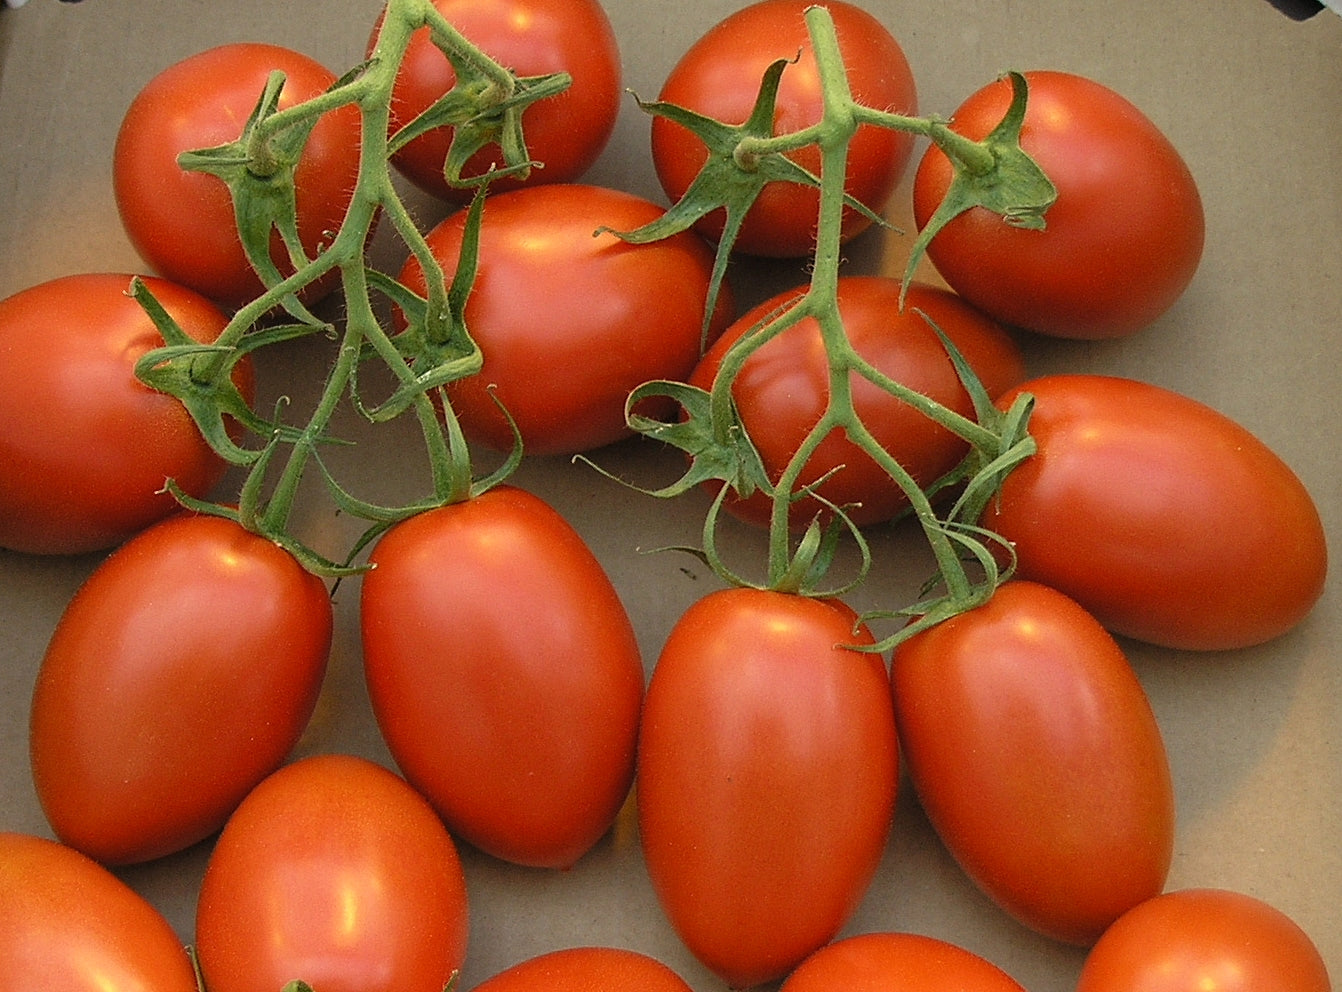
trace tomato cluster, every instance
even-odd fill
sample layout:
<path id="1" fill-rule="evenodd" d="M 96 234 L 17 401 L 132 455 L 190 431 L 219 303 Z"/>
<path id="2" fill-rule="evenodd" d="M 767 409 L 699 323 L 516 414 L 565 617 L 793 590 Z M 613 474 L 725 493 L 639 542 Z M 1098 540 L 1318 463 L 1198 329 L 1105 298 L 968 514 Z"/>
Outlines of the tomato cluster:
<path id="1" fill-rule="evenodd" d="M 1089 950 L 1078 990 L 1190 990 L 1237 972 L 1244 988 L 1328 992 L 1328 973 L 1308 935 L 1266 903 L 1224 890 L 1166 891 L 1175 838 L 1174 782 L 1159 723 L 1119 638 L 1203 653 L 1257 646 L 1296 627 L 1323 594 L 1326 536 L 1312 497 L 1286 463 L 1230 418 L 1167 389 L 1083 372 L 1027 378 L 1021 335 L 1086 339 L 1133 335 L 1174 305 L 1199 264 L 1205 231 L 1197 185 L 1173 145 L 1133 104 L 1097 82 L 1062 72 L 1022 73 L 984 85 L 948 119 L 918 117 L 914 76 L 894 35 L 856 3 L 758 0 L 713 26 L 673 67 L 652 113 L 650 155 L 671 206 L 581 180 L 613 134 L 622 67 L 615 32 L 596 0 L 392 0 L 371 28 L 365 64 L 342 78 L 297 52 L 264 44 L 224 44 L 152 78 L 128 109 L 114 149 L 115 198 L 129 238 L 155 275 L 74 275 L 0 300 L 0 546 L 25 555 L 110 551 L 63 611 L 33 685 L 29 742 L 33 786 L 57 841 L 0 833 L 0 975 L 6 986 L 81 989 L 441 992 L 467 959 L 472 905 L 458 845 L 527 870 L 568 870 L 590 853 L 632 803 L 643 867 L 667 924 L 701 966 L 732 989 L 1021 989 L 1004 970 L 953 942 L 895 931 L 841 938 L 887 850 L 903 775 L 948 853 L 992 902 L 1023 928 Z M 626 604 L 592 548 L 556 508 L 509 479 L 521 458 L 584 457 L 651 437 L 689 455 L 679 485 L 711 502 L 701 556 L 728 582 L 690 605 L 647 664 Z M 255 410 L 255 369 L 272 343 L 313 344 L 345 326 L 321 408 L 348 395 L 373 424 L 413 411 L 429 447 L 434 496 L 400 508 L 358 499 L 335 480 L 329 419 L 298 427 Z M 826 576 L 837 543 L 919 524 L 931 540 L 945 590 L 898 610 L 858 614 Z M 327 674 L 344 582 L 356 583 L 360 665 L 379 739 L 396 770 L 352 754 L 297 755 Z M 588 946 L 533 957 L 475 986 L 482 992 L 688 988 L 653 956 Z M 194 964 L 158 910 L 104 868 L 158 860 L 205 841 L 211 852 L 195 905 Z M 912 160 L 916 135 L 930 138 L 910 184 L 919 234 L 906 277 L 837 274 L 840 248 L 880 218 Z M 302 469 L 316 463 L 338 510 L 370 523 L 348 556 L 321 557 L 288 529 Z M 741 310 L 723 268 L 745 256 L 811 258 L 811 278 Z M 742 580 L 715 553 L 720 507 L 769 543 L 768 579 Z M 423 232 L 367 156 L 371 126 L 398 178 L 443 201 L 447 216 Z M 370 270 L 361 253 L 380 224 L 408 241 L 398 276 Z M 391 399 L 374 404 L 363 368 L 378 359 L 392 372 Z M 209 502 L 230 463 L 248 473 L 235 502 Z M 10 402 L 14 383 L 41 379 L 44 411 Z M 475 476 L 474 445 L 504 460 L 492 475 Z M 911 280 L 923 251 L 942 282 Z M 372 286 L 391 329 L 370 328 Z"/>

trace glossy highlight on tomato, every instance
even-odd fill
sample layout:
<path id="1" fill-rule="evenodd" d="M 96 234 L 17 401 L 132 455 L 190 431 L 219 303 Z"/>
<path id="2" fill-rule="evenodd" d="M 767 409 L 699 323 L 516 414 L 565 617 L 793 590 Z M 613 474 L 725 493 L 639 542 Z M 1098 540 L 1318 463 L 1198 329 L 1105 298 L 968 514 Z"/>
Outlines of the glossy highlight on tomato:
<path id="1" fill-rule="evenodd" d="M 1093 339 L 1127 336 L 1149 326 L 1183 294 L 1200 264 L 1206 234 L 1201 196 L 1191 171 L 1170 140 L 1131 101 L 1096 81 L 1073 73 L 1027 70 L 1028 102 L 1020 142 L 1057 188 L 1057 199 L 1045 214 L 1045 230 L 1025 229 L 980 206 L 951 220 L 929 243 L 927 254 L 945 281 L 965 298 L 1004 323 L 1059 337 Z M 975 140 L 983 139 L 1004 117 L 1011 99 L 1011 84 L 1003 77 L 973 93 L 951 116 L 953 130 Z M 913 185 L 914 217 L 921 231 L 944 198 L 953 174 L 949 158 L 933 145 L 918 164 Z"/>
<path id="2" fill-rule="evenodd" d="M 783 72 L 775 108 L 774 133 L 790 133 L 817 123 L 824 112 L 819 73 L 803 14 L 812 0 L 764 0 L 744 6 L 707 31 L 678 61 L 663 84 L 659 99 L 733 126 L 748 120 L 768 65 L 782 58 L 791 62 Z M 917 96 L 914 78 L 901 45 L 883 24 L 856 4 L 832 0 L 824 4 L 834 23 L 853 98 L 869 107 L 911 115 L 916 113 Z M 745 254 L 781 257 L 803 257 L 814 251 L 819 198 L 815 188 L 788 183 L 773 183 L 765 187 L 747 215 L 733 248 Z M 894 192 L 911 156 L 914 141 L 908 133 L 863 125 L 850 143 L 845 188 L 852 197 L 879 213 Z M 651 149 L 659 181 L 672 202 L 679 200 L 697 176 L 708 155 L 703 142 L 684 127 L 657 116 L 652 120 Z M 714 241 L 721 235 L 725 217 L 720 210 L 706 216 L 696 228 Z M 810 146 L 789 156 L 813 174 L 820 173 L 820 153 Z M 849 208 L 844 215 L 844 238 L 849 239 L 870 225 L 865 217 Z"/>
<path id="3" fill-rule="evenodd" d="M 1021 986 L 998 966 L 959 946 L 933 937 L 904 932 L 873 932 L 843 938 L 818 950 L 793 971 L 779 988 L 779 992 L 946 992 L 1024 992 Z"/>
<path id="4" fill-rule="evenodd" d="M 332 607 L 325 584 L 274 543 L 225 518 L 179 514 L 135 536 L 94 571 L 66 608 L 47 647 L 33 690 L 28 740 L 35 791 L 54 832 L 67 844 L 106 864 L 144 862 L 185 848 L 216 832 L 253 786 L 280 765 L 298 741 L 315 707 L 332 641 Z"/>
<path id="5" fill-rule="evenodd" d="M 891 685 L 902 750 L 920 803 L 943 843 L 977 885 L 1018 921 L 1054 939 L 1083 946 L 1090 944 L 1121 914 L 1163 890 L 1173 854 L 1175 811 L 1171 773 L 1162 735 L 1142 686 L 1117 643 L 1076 603 L 1047 586 L 1016 580 L 998 587 L 987 603 L 912 636 L 896 648 L 891 665 Z"/>
<path id="6" fill-rule="evenodd" d="M 296 978 L 323 992 L 441 992 L 464 959 L 468 936 L 468 898 L 461 866 L 453 840 L 426 801 L 393 772 L 367 759 L 330 753 L 305 758 L 285 766 L 261 782 L 232 815 L 214 847 L 201 883 L 196 918 L 196 951 L 209 992 L 247 992 L 282 988 Z"/>
<path id="7" fill-rule="evenodd" d="M 197 984 L 190 959 L 178 936 L 156 908 L 106 868 L 70 848 L 45 838 L 5 831 L 0 834 L 0 986 L 8 990 L 59 990 L 63 992 L 192 992 Z"/>
<path id="8" fill-rule="evenodd" d="M 547 952 L 525 960 L 497 974 L 474 987 L 474 992 L 636 992 L 691 992 L 690 987 L 670 968 L 648 955 L 628 949 L 599 946 L 583 946 Z"/>
<path id="9" fill-rule="evenodd" d="M 222 478 L 227 466 L 211 449 L 181 402 L 138 381 L 133 366 L 147 352 L 163 345 L 163 338 L 141 305 L 129 296 L 132 274 L 91 273 L 57 277 L 0 300 L 0 463 L 0 547 L 33 554 L 78 554 L 110 548 L 175 511 L 179 503 L 163 488 L 170 477 L 185 493 L 203 499 Z M 197 293 L 161 279 L 142 276 L 145 285 L 187 334 L 203 343 L 216 339 L 228 320 L 218 307 Z M 234 381 L 249 401 L 253 393 L 252 365 L 245 359 L 237 367 Z"/>
<path id="10" fill-rule="evenodd" d="M 361 623 L 365 675 L 375 716 L 389 749 L 406 778 L 428 798 L 456 836 L 494 856 L 533 867 L 569 868 L 611 828 L 632 784 L 644 672 L 634 629 L 612 583 L 579 534 L 547 503 L 519 488 L 502 485 L 463 502 L 422 513 L 395 526 L 374 547 L 362 590 Z"/>
<path id="11" fill-rule="evenodd" d="M 879 655 L 850 648 L 873 641 L 852 610 L 840 603 L 748 588 L 728 588 L 698 599 L 675 623 L 653 671 L 643 711 L 638 766 L 638 809 L 641 844 L 652 885 L 666 916 L 692 954 L 737 990 L 780 978 L 839 932 L 864 896 L 884 850 L 891 823 L 897 783 L 898 748 L 885 668 Z"/>
<path id="12" fill-rule="evenodd" d="M 1322 594 L 1328 566 L 1327 538 L 1314 500 L 1298 476 L 1253 433 L 1203 403 L 1161 387 L 1125 378 L 1087 374 L 1060 374 L 1033 379 L 998 399 L 1003 410 L 1023 391 L 1035 397 L 1028 427 L 1039 451 L 1010 474 L 981 522 L 1014 544 L 1019 575 L 1055 587 L 1080 603 L 1114 633 L 1183 650 L 1227 650 L 1257 645 L 1285 633 L 1306 617 Z"/>

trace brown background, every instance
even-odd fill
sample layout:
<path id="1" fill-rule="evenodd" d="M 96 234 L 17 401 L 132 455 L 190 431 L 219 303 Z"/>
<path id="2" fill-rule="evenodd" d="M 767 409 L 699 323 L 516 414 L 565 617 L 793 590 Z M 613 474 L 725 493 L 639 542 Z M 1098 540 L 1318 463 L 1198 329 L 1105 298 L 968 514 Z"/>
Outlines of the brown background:
<path id="1" fill-rule="evenodd" d="M 1205 195 L 1209 235 L 1203 265 L 1184 299 L 1154 327 L 1126 341 L 1089 345 L 1022 338 L 1033 371 L 1094 370 L 1145 378 L 1210 403 L 1254 430 L 1295 468 L 1315 494 L 1335 548 L 1342 534 L 1339 440 L 1342 435 L 1342 170 L 1342 19 L 1330 12 L 1294 23 L 1260 0 L 938 0 L 865 0 L 902 41 L 916 74 L 923 111 L 949 114 L 965 95 L 1003 70 L 1053 67 L 1086 73 L 1124 93 L 1161 126 L 1183 152 Z M 1125 644 L 1162 722 L 1176 775 L 1180 820 L 1170 886 L 1219 885 L 1250 892 L 1287 911 L 1315 938 L 1336 977 L 1342 972 L 1342 690 L 1342 622 L 1333 582 L 1313 615 L 1293 633 L 1259 649 L 1202 657 Z M 360 58 L 379 0 L 315 0 L 282 6 L 270 0 L 88 0 L 80 5 L 34 0 L 0 15 L 0 296 L 63 273 L 140 267 L 120 229 L 110 191 L 110 150 L 124 107 L 149 76 L 183 56 L 227 40 L 268 40 L 307 51 L 339 72 Z M 466 852 L 474 926 L 464 988 L 533 953 L 586 941 L 630 946 L 663 958 L 700 991 L 720 987 L 681 948 L 658 913 L 628 829 L 620 829 L 569 873 L 519 870 Z M 530 461 L 517 480 L 552 501 L 583 532 L 610 571 L 634 618 L 649 666 L 677 614 L 715 582 L 686 557 L 641 555 L 640 549 L 695 541 L 703 504 L 691 497 L 669 506 L 631 494 L 587 469 L 559 459 Z M 850 930 L 909 929 L 956 941 L 1002 966 L 1034 992 L 1069 990 L 1082 955 L 1026 932 L 977 895 L 934 839 L 905 787 L 886 862 Z M 65 601 L 99 559 L 45 560 L 0 553 L 0 829 L 47 833 L 29 783 L 26 755 L 26 700 L 41 652 Z M 652 97 L 676 56 L 699 34 L 741 3 L 707 0 L 686 4 L 607 0 L 624 51 L 627 86 Z M 341 750 L 388 760 L 369 715 L 358 669 L 356 585 L 342 588 L 329 684 L 301 753 Z M 161 907 L 189 941 L 194 890 L 208 851 L 205 846 L 122 875 Z M 662 199 L 645 154 L 647 125 L 630 99 L 624 108 L 613 144 L 588 179 Z M 897 534 L 876 537 L 877 572 L 853 602 L 860 608 L 901 601 L 927 570 L 916 539 Z M 360 449 L 341 471 L 389 498 L 416 492 L 412 437 L 402 446 L 394 439 Z M 300 405 L 314 387 L 297 348 L 275 356 L 262 377 L 264 394 L 291 393 Z M 850 251 L 849 270 L 899 272 L 909 238 L 872 234 Z M 304 536 L 337 550 L 350 536 L 326 504 L 314 499 L 298 515 Z M 736 272 L 745 301 L 800 278 L 800 269 Z M 604 466 L 631 473 L 658 462 L 659 453 L 626 443 L 601 455 Z M 742 533 L 731 542 L 736 554 L 757 554 L 758 535 Z M 907 224 L 906 188 L 890 210 Z M 420 204 L 427 223 L 440 208 Z"/>

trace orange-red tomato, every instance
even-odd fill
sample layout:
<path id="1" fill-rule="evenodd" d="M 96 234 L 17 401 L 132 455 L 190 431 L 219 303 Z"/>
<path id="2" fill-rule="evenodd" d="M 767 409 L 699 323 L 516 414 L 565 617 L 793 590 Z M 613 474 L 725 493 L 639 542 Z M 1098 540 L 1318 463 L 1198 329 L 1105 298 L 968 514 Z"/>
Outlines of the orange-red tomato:
<path id="1" fill-rule="evenodd" d="M 1118 645 L 1090 615 L 1064 595 L 1036 583 L 1012 581 L 999 587 L 988 603 L 915 635 L 896 647 L 891 666 L 891 683 L 901 743 L 916 794 L 939 836 L 973 881 L 1017 920 L 1055 939 L 1080 945 L 1090 944 L 1122 913 L 1163 890 L 1172 855 L 1175 811 L 1170 769 L 1161 734 L 1144 691 Z"/>
<path id="2" fill-rule="evenodd" d="M 670 922 L 691 952 L 735 989 L 778 979 L 838 933 L 865 894 L 883 852 L 890 827 L 897 782 L 898 748 L 884 664 L 878 654 L 853 651 L 849 646 L 873 642 L 852 611 L 840 603 L 738 587 L 712 593 L 692 605 L 674 626 L 654 669 L 644 706 L 638 765 L 638 807 L 641 843 L 652 885 Z"/>
<path id="3" fill-rule="evenodd" d="M 281 988 L 296 978 L 323 992 L 441 992 L 464 958 L 468 934 L 468 895 L 454 842 L 428 803 L 396 774 L 368 760 L 347 755 L 319 755 L 285 766 L 258 785 L 229 819 L 212 852 L 200 888 L 196 920 L 196 951 L 209 992 L 251 992 Z"/>
<path id="4" fill-rule="evenodd" d="M 999 967 L 961 947 L 936 938 L 912 933 L 876 932 L 844 938 L 818 950 L 803 962 L 780 986 L 779 992 L 955 992 L 1024 992 L 1021 986 Z"/>
<path id="5" fill-rule="evenodd" d="M 670 968 L 647 955 L 630 950 L 608 947 L 577 947 L 545 953 L 519 963 L 497 974 L 475 987 L 473 992 L 691 992 L 690 987 Z"/>

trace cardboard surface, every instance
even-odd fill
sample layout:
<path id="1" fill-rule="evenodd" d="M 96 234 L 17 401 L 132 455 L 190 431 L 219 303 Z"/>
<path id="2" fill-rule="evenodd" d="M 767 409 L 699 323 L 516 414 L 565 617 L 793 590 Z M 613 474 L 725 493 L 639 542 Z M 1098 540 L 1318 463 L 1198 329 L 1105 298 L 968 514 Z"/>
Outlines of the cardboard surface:
<path id="1" fill-rule="evenodd" d="M 922 110 L 949 114 L 965 95 L 1007 68 L 1061 68 L 1088 74 L 1129 96 L 1181 149 L 1201 187 L 1208 220 L 1205 260 L 1186 296 L 1154 327 L 1128 340 L 1097 344 L 1021 339 L 1033 371 L 1090 370 L 1133 376 L 1171 387 L 1217 407 L 1258 434 L 1299 473 L 1318 502 L 1334 547 L 1342 543 L 1342 372 L 1342 177 L 1342 19 L 1329 12 L 1295 22 L 1261 0 L 1018 0 L 1014 2 L 865 0 L 902 41 L 919 82 Z M 1202 656 L 1124 643 L 1162 723 L 1175 775 L 1180 822 L 1170 887 L 1223 886 L 1257 895 L 1288 913 L 1315 939 L 1336 978 L 1342 970 L 1342 614 L 1334 580 L 1316 610 L 1296 631 L 1259 649 Z M 359 59 L 380 0 L 231 0 L 227 4 L 179 0 L 35 0 L 0 17 L 0 296 L 68 272 L 141 268 L 119 225 L 110 189 L 110 152 L 120 117 L 136 90 L 159 69 L 197 50 L 230 40 L 267 40 L 300 48 L 339 72 Z M 580 943 L 617 943 L 661 957 L 701 992 L 721 988 L 679 944 L 655 905 L 628 820 L 566 874 L 522 870 L 465 851 L 474 927 L 462 988 L 534 953 Z M 848 931 L 905 928 L 952 940 L 993 960 L 1033 992 L 1070 990 L 1083 956 L 1020 928 L 974 890 L 932 835 L 905 782 L 887 858 Z M 677 615 L 716 581 L 691 559 L 640 554 L 641 549 L 696 541 L 703 504 L 692 497 L 669 505 L 631 494 L 587 468 L 559 459 L 529 461 L 516 480 L 549 499 L 585 535 L 612 575 L 636 623 L 648 666 Z M 0 551 L 0 829 L 48 833 L 29 780 L 26 735 L 28 697 L 42 651 L 65 602 L 100 558 L 38 559 Z M 697 0 L 692 4 L 607 0 L 624 51 L 627 86 L 651 98 L 680 51 L 740 2 Z M 320 709 L 298 752 L 350 751 L 389 761 L 367 708 L 359 670 L 355 583 L 337 597 L 337 640 Z M 194 889 L 209 850 L 203 845 L 161 862 L 120 872 L 191 938 Z M 629 99 L 613 144 L 587 179 L 661 199 L 646 153 L 647 122 Z M 876 538 L 877 570 L 853 605 L 892 605 L 884 590 L 912 590 L 927 570 L 916 539 L 903 532 Z M 414 491 L 412 437 L 393 433 L 345 463 L 353 483 Z M 298 350 L 281 351 L 261 375 L 263 396 L 290 393 L 300 405 L 316 388 Z M 851 247 L 848 271 L 900 271 L 910 238 L 875 233 Z M 743 267 L 735 272 L 744 302 L 801 279 L 798 267 Z M 297 524 L 309 538 L 342 546 L 350 531 L 320 499 L 301 509 Z M 606 468 L 633 475 L 662 456 L 628 443 L 600 455 Z M 757 554 L 758 535 L 741 533 L 730 551 Z M 890 211 L 909 230 L 905 187 Z M 427 222 L 440 208 L 419 205 Z"/>

